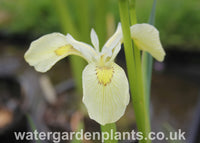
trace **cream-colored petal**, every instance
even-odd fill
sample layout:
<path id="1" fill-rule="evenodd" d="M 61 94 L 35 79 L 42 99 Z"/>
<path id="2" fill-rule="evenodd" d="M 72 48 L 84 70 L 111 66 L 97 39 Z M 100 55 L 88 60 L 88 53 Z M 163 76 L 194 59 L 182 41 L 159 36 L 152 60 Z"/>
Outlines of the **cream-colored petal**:
<path id="1" fill-rule="evenodd" d="M 88 44 L 75 40 L 70 34 L 67 34 L 66 39 L 67 37 L 67 42 L 68 42 L 77 50 L 81 52 L 84 56 L 85 58 L 86 56 L 88 60 L 89 58 L 89 61 L 93 61 L 93 58 L 94 60 L 97 56 L 97 53 L 94 49 L 93 47 Z"/>
<path id="2" fill-rule="evenodd" d="M 25 54 L 25 60 L 38 71 L 41 72 L 45 72 L 51 68 L 56 62 L 70 54 L 74 54 L 77 55 L 82 56 L 82 55 L 79 51 L 75 49 L 66 41 L 66 37 L 63 35 L 59 33 L 51 33 L 53 34 L 49 34 L 45 35 L 38 39 L 32 42 L 29 49 L 28 50 Z"/>
<path id="3" fill-rule="evenodd" d="M 83 82 L 83 101 L 88 111 L 89 115 L 90 118 L 93 119 L 102 125 L 115 122 L 121 118 L 119 117 L 122 117 L 129 102 L 130 97 L 129 92 L 129 86 L 127 78 L 123 69 L 113 62 L 110 67 L 98 67 L 94 64 L 92 63 L 88 65 L 87 65 L 83 72 L 82 78 Z"/>
<path id="4" fill-rule="evenodd" d="M 102 49 L 102 55 L 105 55 L 111 57 L 117 45 L 122 42 L 122 38 L 123 38 L 122 32 L 121 23 L 119 23 L 116 31 L 113 35 L 113 36 L 109 38 L 109 39 L 105 44 Z"/>
<path id="5" fill-rule="evenodd" d="M 110 62 L 113 62 L 117 55 L 121 49 L 121 43 L 118 43 L 118 44 L 115 49 L 111 57 Z"/>
<path id="6" fill-rule="evenodd" d="M 90 36 L 92 44 L 93 44 L 95 49 L 96 49 L 97 52 L 99 52 L 99 40 L 97 35 L 94 29 L 92 29 L 91 32 Z"/>
<path id="7" fill-rule="evenodd" d="M 131 36 L 139 49 L 149 52 L 155 59 L 159 61 L 163 61 L 164 60 L 165 52 L 161 44 L 159 36 L 159 31 L 153 26 L 149 24 L 136 24 L 132 26 L 131 27 Z"/>

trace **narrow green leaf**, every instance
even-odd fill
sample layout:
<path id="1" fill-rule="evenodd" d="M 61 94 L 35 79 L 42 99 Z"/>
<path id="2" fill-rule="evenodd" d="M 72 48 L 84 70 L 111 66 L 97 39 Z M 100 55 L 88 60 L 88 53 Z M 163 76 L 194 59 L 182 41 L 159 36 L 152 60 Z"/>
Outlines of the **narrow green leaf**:
<path id="1" fill-rule="evenodd" d="M 149 20 L 149 24 L 154 25 L 155 21 L 156 8 L 156 4 L 157 0 L 154 0 L 151 12 Z"/>
<path id="2" fill-rule="evenodd" d="M 36 129 L 36 127 L 30 115 L 28 114 L 26 114 L 26 117 L 32 131 L 34 132 Z M 39 140 L 35 140 L 36 142 L 37 143 L 43 143 Z M 38 136 L 37 138 L 39 139 Z"/>
<path id="3" fill-rule="evenodd" d="M 89 44 L 90 40 L 90 23 L 89 25 L 90 20 L 89 17 L 90 19 L 89 11 L 90 9 L 89 4 L 89 0 L 74 0 L 76 1 L 76 5 L 75 5 L 77 13 L 78 19 L 78 25 L 80 30 L 79 34 L 80 32 L 80 39 L 85 42 L 88 42 Z M 82 8 L 79 7 L 81 6 Z"/>
<path id="4" fill-rule="evenodd" d="M 153 60 L 152 56 L 148 53 L 147 52 L 143 52 L 142 60 L 143 72 L 144 81 L 145 97 L 146 105 L 147 109 L 149 108 L 150 100 L 151 84 L 152 72 Z M 149 20 L 149 24 L 154 25 L 155 20 L 156 6 L 156 0 L 154 0 L 153 4 L 152 9 Z"/>
<path id="5" fill-rule="evenodd" d="M 99 38 L 99 44 L 100 48 L 102 47 L 106 39 L 106 10 L 107 2 L 109 1 L 105 0 L 96 0 L 94 1 L 95 3 L 95 26 L 94 24 L 95 28 L 95 29 Z"/>
<path id="6" fill-rule="evenodd" d="M 54 10 L 57 12 L 61 27 L 64 33 L 66 34 L 68 33 L 73 34 L 73 37 L 78 38 L 78 32 L 73 21 L 68 8 L 67 7 L 66 1 L 64 0 L 55 0 L 57 1 L 53 1 L 53 5 L 54 4 L 56 9 Z"/>

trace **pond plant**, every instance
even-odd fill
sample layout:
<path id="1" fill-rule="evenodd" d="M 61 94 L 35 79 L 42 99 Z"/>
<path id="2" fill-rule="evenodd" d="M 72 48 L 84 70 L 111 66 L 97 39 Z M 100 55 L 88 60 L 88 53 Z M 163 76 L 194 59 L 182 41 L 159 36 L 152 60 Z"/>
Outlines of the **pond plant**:
<path id="1" fill-rule="evenodd" d="M 152 57 L 161 62 L 164 60 L 165 52 L 161 44 L 158 30 L 153 26 L 149 24 L 137 24 L 137 21 L 135 11 L 135 1 L 119 0 L 119 8 L 121 23 L 119 23 L 116 31 L 107 41 L 101 49 L 100 46 L 98 37 L 94 29 L 91 30 L 90 38 L 93 46 L 86 43 L 75 40 L 69 33 L 66 35 L 59 33 L 53 33 L 45 35 L 38 39 L 32 42 L 24 57 L 27 62 L 32 66 L 34 66 L 35 70 L 39 72 L 47 72 L 55 63 L 69 55 L 76 55 L 81 57 L 88 62 L 82 73 L 82 78 L 83 98 L 82 100 L 86 107 L 90 118 L 101 124 L 102 131 L 110 131 L 111 129 L 115 129 L 115 122 L 119 120 L 123 116 L 130 99 L 129 88 L 131 92 L 138 130 L 143 133 L 144 137 L 148 137 L 148 133 L 150 132 L 150 127 L 148 103 L 150 83 L 149 83 L 151 72 L 151 66 L 149 69 L 149 63 L 152 67 Z M 122 42 L 124 46 L 127 68 L 128 78 L 122 68 L 114 62 L 115 59 L 121 48 Z M 145 143 L 152 142 L 148 139 L 139 141 Z M 109 141 L 107 142 L 117 142 L 117 138 Z"/>

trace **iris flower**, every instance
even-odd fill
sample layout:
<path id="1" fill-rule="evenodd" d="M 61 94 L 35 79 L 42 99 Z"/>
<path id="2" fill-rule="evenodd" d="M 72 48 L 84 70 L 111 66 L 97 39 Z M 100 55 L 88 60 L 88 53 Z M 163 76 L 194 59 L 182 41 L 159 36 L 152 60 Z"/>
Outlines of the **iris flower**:
<path id="1" fill-rule="evenodd" d="M 129 84 L 125 73 L 123 69 L 114 62 L 114 60 L 119 52 L 121 48 L 121 44 L 123 43 L 123 36 L 122 31 L 121 24 L 119 23 L 116 31 L 112 37 L 106 42 L 101 51 L 100 50 L 98 37 L 96 33 L 92 28 L 91 33 L 91 40 L 93 47 L 85 43 L 77 41 L 69 34 L 65 35 L 58 33 L 54 33 L 45 35 L 38 39 L 32 42 L 29 49 L 25 54 L 25 60 L 32 66 L 34 66 L 35 70 L 41 72 L 45 72 L 49 70 L 55 63 L 69 55 L 77 55 L 85 59 L 88 63 L 82 73 L 83 98 L 83 102 L 85 105 L 89 114 L 89 117 L 102 125 L 115 122 L 122 117 L 128 104 L 130 99 L 129 90 Z M 165 53 L 160 42 L 158 30 L 154 27 L 148 24 L 137 24 L 130 27 L 131 32 L 131 36 L 134 41 L 139 49 L 149 52 L 153 57 L 159 61 L 163 61 Z"/>

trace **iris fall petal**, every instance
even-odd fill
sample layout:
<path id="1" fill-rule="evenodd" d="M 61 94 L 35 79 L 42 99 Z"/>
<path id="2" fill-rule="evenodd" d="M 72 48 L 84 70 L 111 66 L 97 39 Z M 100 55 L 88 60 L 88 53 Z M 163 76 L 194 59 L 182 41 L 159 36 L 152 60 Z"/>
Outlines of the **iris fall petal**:
<path id="1" fill-rule="evenodd" d="M 124 113 L 127 105 L 129 102 L 130 95 L 129 94 L 129 88 L 128 81 L 125 74 L 124 70 L 116 64 L 112 63 L 110 67 L 99 67 L 94 64 L 91 64 L 87 65 L 83 72 L 82 76 L 83 82 L 83 101 L 88 111 L 90 118 L 94 119 L 94 120 L 103 125 L 110 123 L 116 122 Z"/>
<path id="2" fill-rule="evenodd" d="M 159 61 L 163 61 L 164 60 L 165 52 L 161 44 L 159 36 L 159 31 L 153 26 L 149 24 L 136 24 L 132 26 L 131 27 L 131 36 L 134 40 L 134 41 L 139 49 L 149 52 L 155 59 Z"/>

